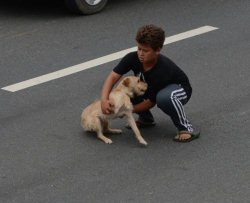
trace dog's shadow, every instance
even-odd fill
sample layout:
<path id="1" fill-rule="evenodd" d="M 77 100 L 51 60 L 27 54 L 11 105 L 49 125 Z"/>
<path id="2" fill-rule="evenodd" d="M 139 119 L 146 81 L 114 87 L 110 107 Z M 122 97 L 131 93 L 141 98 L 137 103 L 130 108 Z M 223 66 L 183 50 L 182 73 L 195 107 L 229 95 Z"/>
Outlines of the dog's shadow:
<path id="1" fill-rule="evenodd" d="M 167 142 L 173 139 L 173 137 L 176 133 L 175 129 L 171 125 L 167 123 L 163 123 L 159 122 L 156 126 L 153 127 L 141 128 L 140 131 L 143 137 L 147 141 L 149 146 L 154 144 Z M 124 144 L 132 146 L 141 146 L 135 137 L 134 133 L 131 129 L 127 129 L 125 126 L 115 125 L 111 125 L 111 127 L 117 127 L 122 130 L 122 134 L 105 133 L 105 137 L 106 136 L 114 142 L 110 145 L 124 145 Z M 100 144 L 102 144 L 106 145 L 104 142 L 97 138 L 97 136 L 95 132 L 91 132 L 82 130 L 81 133 L 81 137 L 88 140 L 88 142 L 97 142 Z"/>

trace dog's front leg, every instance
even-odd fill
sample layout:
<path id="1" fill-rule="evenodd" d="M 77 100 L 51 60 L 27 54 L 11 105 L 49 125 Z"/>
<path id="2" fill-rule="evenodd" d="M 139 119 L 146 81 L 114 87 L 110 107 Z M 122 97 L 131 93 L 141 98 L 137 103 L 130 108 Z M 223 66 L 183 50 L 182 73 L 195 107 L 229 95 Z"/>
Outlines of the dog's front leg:
<path id="1" fill-rule="evenodd" d="M 141 135 L 141 134 L 137 126 L 134 118 L 132 114 L 132 112 L 128 112 L 126 115 L 127 119 L 128 122 L 135 135 L 135 136 L 139 142 L 139 143 L 144 145 L 145 147 L 147 144 L 147 143 Z"/>

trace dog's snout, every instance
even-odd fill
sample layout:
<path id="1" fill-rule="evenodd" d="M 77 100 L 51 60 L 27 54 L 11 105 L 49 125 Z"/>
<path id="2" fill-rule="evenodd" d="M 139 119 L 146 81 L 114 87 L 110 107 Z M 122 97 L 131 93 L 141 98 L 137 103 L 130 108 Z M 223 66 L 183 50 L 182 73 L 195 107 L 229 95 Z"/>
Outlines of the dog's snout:
<path id="1" fill-rule="evenodd" d="M 148 88 L 148 84 L 144 82 L 142 82 L 142 88 L 146 90 Z"/>
<path id="2" fill-rule="evenodd" d="M 147 83 L 143 82 L 142 81 L 140 87 L 139 85 L 139 89 L 141 92 L 145 92 L 146 91 L 148 86 Z"/>

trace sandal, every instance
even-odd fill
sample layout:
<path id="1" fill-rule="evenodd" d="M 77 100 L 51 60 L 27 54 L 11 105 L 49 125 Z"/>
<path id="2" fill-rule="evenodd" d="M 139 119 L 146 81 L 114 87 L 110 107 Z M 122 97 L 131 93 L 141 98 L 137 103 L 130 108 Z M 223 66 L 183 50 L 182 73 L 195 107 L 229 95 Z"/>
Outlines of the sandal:
<path id="1" fill-rule="evenodd" d="M 190 138 L 181 140 L 178 138 L 177 138 L 172 139 L 177 142 L 181 142 L 184 143 L 189 142 L 198 138 L 199 138 L 200 134 L 200 132 L 194 132 L 190 133 L 189 131 L 180 131 L 179 130 L 178 135 L 185 134 L 190 134 Z"/>

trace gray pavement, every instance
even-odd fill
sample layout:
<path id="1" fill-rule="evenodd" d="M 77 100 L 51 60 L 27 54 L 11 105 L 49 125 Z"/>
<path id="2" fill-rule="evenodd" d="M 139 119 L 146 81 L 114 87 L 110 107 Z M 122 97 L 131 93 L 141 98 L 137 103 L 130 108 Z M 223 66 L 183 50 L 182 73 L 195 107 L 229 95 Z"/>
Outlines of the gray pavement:
<path id="1" fill-rule="evenodd" d="M 250 50 L 250 0 L 229 1 L 165 0 L 110 1 L 104 11 L 98 14 L 89 16 L 76 16 L 68 13 L 61 2 L 39 1 L 33 5 L 31 0 L 23 3 L 17 0 L 11 2 L 0 2 L 0 88 L 6 86 L 135 46 L 134 36 L 138 27 L 144 24 L 153 23 L 163 27 L 169 36 L 206 25 L 214 26 L 220 28 L 215 31 L 168 45 L 163 48 L 162 53 L 167 55 L 172 59 L 189 75 L 194 91 L 192 98 L 186 106 L 186 112 L 190 120 L 201 129 L 201 138 L 188 144 L 174 143 L 172 139 L 176 131 L 170 120 L 157 108 L 152 109 L 157 123 L 155 128 L 145 129 L 141 132 L 150 145 L 145 149 L 138 146 L 132 132 L 124 127 L 125 121 L 115 120 L 111 125 L 123 129 L 123 135 L 112 136 L 113 145 L 106 145 L 96 139 L 93 135 L 84 133 L 80 125 L 81 110 L 100 95 L 102 85 L 106 76 L 119 61 L 114 61 L 91 69 L 13 93 L 0 89 L 0 203 L 34 203 L 126 202 L 144 202 L 198 203 L 202 202 L 247 203 L 250 199 L 250 140 L 249 136 L 250 100 L 249 56 Z"/>

